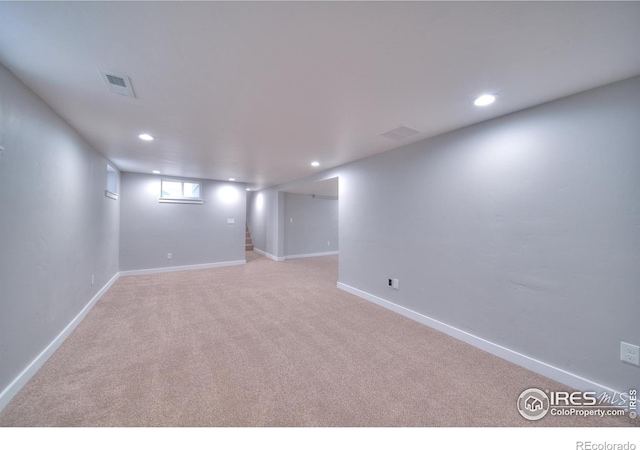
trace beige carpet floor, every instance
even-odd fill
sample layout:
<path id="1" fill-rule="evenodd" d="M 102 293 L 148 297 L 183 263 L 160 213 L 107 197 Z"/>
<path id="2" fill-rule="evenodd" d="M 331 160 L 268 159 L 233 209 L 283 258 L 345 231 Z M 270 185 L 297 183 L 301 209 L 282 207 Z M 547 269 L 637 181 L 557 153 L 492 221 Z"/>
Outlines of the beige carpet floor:
<path id="1" fill-rule="evenodd" d="M 546 417 L 536 423 L 523 419 L 516 410 L 516 398 L 525 388 L 567 389 L 559 384 L 337 289 L 337 256 L 293 260 L 277 263 L 248 251 L 248 264 L 241 266 L 120 278 L 51 358 L 0 414 L 1 426 L 460 426 L 633 426 L 639 424 L 627 418 Z"/>

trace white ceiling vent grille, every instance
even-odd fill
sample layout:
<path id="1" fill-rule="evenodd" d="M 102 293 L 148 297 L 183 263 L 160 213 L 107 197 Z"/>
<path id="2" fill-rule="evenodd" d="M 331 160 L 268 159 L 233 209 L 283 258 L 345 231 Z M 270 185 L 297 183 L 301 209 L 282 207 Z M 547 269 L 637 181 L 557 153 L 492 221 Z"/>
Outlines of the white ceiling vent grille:
<path id="1" fill-rule="evenodd" d="M 113 73 L 103 71 L 99 71 L 102 78 L 110 92 L 117 94 L 135 98 L 135 95 L 132 88 L 131 83 L 129 78 L 125 76 Z"/>
<path id="2" fill-rule="evenodd" d="M 419 133 L 419 131 L 413 129 L 402 125 L 398 127 L 388 131 L 380 134 L 380 135 L 394 140 L 399 141 Z"/>

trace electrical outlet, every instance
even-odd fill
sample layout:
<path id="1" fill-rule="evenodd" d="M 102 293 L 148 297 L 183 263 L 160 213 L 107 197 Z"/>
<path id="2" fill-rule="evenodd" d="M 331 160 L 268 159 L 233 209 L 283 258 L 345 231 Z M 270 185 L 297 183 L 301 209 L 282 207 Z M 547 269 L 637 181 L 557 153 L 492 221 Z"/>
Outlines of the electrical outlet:
<path id="1" fill-rule="evenodd" d="M 397 290 L 399 289 L 399 279 L 393 279 L 392 287 Z"/>
<path id="2" fill-rule="evenodd" d="M 92 274 L 91 279 L 91 284 L 93 287 L 95 280 L 95 276 L 96 275 Z"/>
<path id="3" fill-rule="evenodd" d="M 393 287 L 393 279 L 389 278 L 391 279 L 388 279 L 388 285 L 389 287 Z"/>
<path id="4" fill-rule="evenodd" d="M 620 357 L 621 361 L 628 363 L 633 365 L 640 366 L 640 347 L 629 343 L 621 342 L 620 345 Z"/>
<path id="5" fill-rule="evenodd" d="M 172 253 L 167 253 L 167 260 L 171 260 L 172 258 Z"/>
<path id="6" fill-rule="evenodd" d="M 327 246 L 330 246 L 330 241 L 327 241 Z"/>

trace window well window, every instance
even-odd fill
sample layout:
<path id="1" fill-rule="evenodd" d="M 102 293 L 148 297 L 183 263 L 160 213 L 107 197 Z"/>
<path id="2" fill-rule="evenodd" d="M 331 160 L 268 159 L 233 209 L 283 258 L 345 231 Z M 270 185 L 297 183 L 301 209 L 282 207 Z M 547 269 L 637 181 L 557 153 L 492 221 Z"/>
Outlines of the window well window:
<path id="1" fill-rule="evenodd" d="M 159 199 L 160 202 L 171 203 L 189 203 L 202 204 L 203 200 L 201 194 L 201 182 L 188 181 L 172 180 L 163 179 L 161 182 L 161 195 Z"/>
<path id="2" fill-rule="evenodd" d="M 107 182 L 105 192 L 105 196 L 112 199 L 117 200 L 119 196 L 118 189 L 118 174 L 115 168 L 108 164 L 107 165 Z"/>

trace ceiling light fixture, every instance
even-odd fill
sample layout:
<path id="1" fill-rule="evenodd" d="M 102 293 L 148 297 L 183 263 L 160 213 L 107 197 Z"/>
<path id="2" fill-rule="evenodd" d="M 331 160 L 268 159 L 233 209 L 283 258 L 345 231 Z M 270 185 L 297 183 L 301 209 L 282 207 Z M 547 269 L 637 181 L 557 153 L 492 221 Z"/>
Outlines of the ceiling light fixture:
<path id="1" fill-rule="evenodd" d="M 311 161 L 311 166 L 316 167 L 317 167 L 321 164 L 317 161 L 313 161 L 312 163 Z"/>
<path id="2" fill-rule="evenodd" d="M 154 140 L 154 137 L 146 133 L 144 133 L 139 135 L 139 138 L 146 141 L 150 141 Z"/>
<path id="3" fill-rule="evenodd" d="M 484 94 L 474 100 L 474 105 L 479 106 L 486 106 L 491 104 L 495 101 L 496 97 L 493 95 L 488 94 Z"/>
<path id="4" fill-rule="evenodd" d="M 251 189 L 250 188 L 246 188 L 246 191 L 251 191 Z"/>
<path id="5" fill-rule="evenodd" d="M 155 174 L 160 174 L 161 172 L 157 170 L 153 170 L 152 173 Z"/>
<path id="6" fill-rule="evenodd" d="M 235 178 L 230 178 L 227 180 L 231 181 L 235 181 Z"/>

